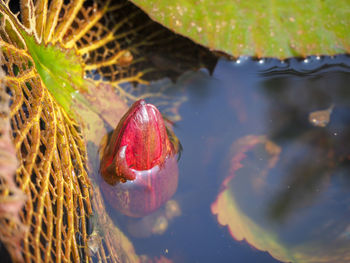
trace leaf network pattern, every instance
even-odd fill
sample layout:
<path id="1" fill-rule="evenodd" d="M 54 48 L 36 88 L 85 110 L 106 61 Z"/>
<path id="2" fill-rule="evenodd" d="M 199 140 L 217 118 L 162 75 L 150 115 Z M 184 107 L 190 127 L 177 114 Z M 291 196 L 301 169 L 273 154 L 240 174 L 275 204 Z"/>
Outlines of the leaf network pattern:
<path id="1" fill-rule="evenodd" d="M 21 1 L 21 19 L 10 11 L 8 2 L 0 2 L 1 19 L 0 40 L 2 59 L 1 63 L 5 73 L 6 91 L 10 96 L 12 139 L 20 164 L 16 174 L 16 184 L 27 196 L 24 208 L 20 213 L 20 221 L 27 229 L 20 247 L 6 246 L 15 261 L 19 261 L 18 248 L 25 262 L 73 262 L 92 261 L 91 253 L 95 252 L 96 260 L 104 262 L 128 262 L 133 256 L 133 250 L 124 253 L 118 243 L 122 237 L 111 234 L 96 245 L 98 249 L 92 249 L 91 241 L 92 231 L 91 227 L 92 203 L 91 185 L 87 172 L 87 156 L 85 144 L 78 125 L 67 114 L 53 96 L 50 87 L 45 87 L 45 82 L 35 66 L 36 62 L 29 51 L 25 37 L 34 36 L 37 44 L 58 45 L 62 48 L 75 50 L 87 72 L 98 71 L 100 80 L 107 79 L 118 88 L 119 83 L 126 81 L 145 83 L 141 78 L 142 74 L 129 65 L 136 62 L 126 56 L 131 56 L 131 52 L 123 50 L 117 42 L 114 34 L 116 29 L 126 23 L 126 19 L 114 26 L 114 32 L 108 29 L 108 13 L 128 5 L 124 3 L 110 6 L 110 0 L 101 4 L 84 5 L 84 1 L 72 1 L 66 5 L 63 1 L 29 1 Z M 101 195 L 95 194 L 94 206 L 101 214 L 105 213 Z M 71 82 L 72 88 L 79 90 L 84 89 Z M 14 225 L 10 221 L 7 233 L 14 229 Z M 2 191 L 2 196 L 9 196 L 11 191 Z M 128 59 L 128 67 L 124 67 L 123 59 Z M 1 235 L 2 242 L 6 244 L 5 236 Z M 1 187 L 6 187 L 3 181 Z M 109 43 L 109 48 L 104 48 Z M 110 221 L 105 218 L 105 223 Z"/>

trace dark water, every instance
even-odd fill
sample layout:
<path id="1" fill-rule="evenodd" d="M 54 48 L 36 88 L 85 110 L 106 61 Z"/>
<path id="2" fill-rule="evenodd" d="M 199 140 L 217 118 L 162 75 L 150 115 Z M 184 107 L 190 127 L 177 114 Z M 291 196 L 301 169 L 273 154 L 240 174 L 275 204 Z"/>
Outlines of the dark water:
<path id="1" fill-rule="evenodd" d="M 247 153 L 247 160 L 242 163 L 250 168 L 243 167 L 235 180 L 230 183 L 231 191 L 242 212 L 262 228 L 278 236 L 285 249 L 289 261 L 308 262 L 307 256 L 302 259 L 295 257 L 295 252 L 318 253 L 326 258 L 333 253 L 340 254 L 336 262 L 347 262 L 348 253 L 331 248 L 326 254 L 326 242 L 330 246 L 345 247 L 350 245 L 350 228 L 348 222 L 350 214 L 349 198 L 350 186 L 350 128 L 350 59 L 347 55 L 335 57 L 312 57 L 305 60 L 294 59 L 283 62 L 272 59 L 258 61 L 243 57 L 236 61 L 220 60 L 211 76 L 205 70 L 183 75 L 174 86 L 174 90 L 179 89 L 189 99 L 180 106 L 181 121 L 175 124 L 175 131 L 184 148 L 179 165 L 180 172 L 179 186 L 174 198 L 181 206 L 182 214 L 173 220 L 164 234 L 145 238 L 131 238 L 136 248 L 138 254 L 146 254 L 151 257 L 163 255 L 175 262 L 256 262 L 266 263 L 281 262 L 270 256 L 277 254 L 271 249 L 269 253 L 256 249 L 245 241 L 236 241 L 231 235 L 226 226 L 220 226 L 217 220 L 217 216 L 212 214 L 211 207 L 220 192 L 223 180 L 230 175 L 229 171 L 232 154 L 231 145 L 240 138 L 249 135 L 265 135 L 267 139 L 280 147 L 279 161 L 266 174 L 264 187 L 258 195 L 251 185 L 255 176 L 253 170 L 260 159 L 263 167 L 266 162 L 255 153 Z M 324 127 L 312 125 L 309 120 L 310 113 L 329 109 L 333 104 L 328 121 Z"/>

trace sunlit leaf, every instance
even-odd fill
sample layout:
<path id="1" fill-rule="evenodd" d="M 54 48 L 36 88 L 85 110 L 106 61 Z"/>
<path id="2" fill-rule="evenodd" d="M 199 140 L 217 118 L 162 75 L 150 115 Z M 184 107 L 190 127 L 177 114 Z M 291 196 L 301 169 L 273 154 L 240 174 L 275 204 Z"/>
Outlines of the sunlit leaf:
<path id="1" fill-rule="evenodd" d="M 83 78 L 83 70 L 82 63 L 76 55 L 74 50 L 66 50 L 50 44 L 48 45 L 38 45 L 35 41 L 34 37 L 22 34 L 29 52 L 35 64 L 35 67 L 45 85 L 53 95 L 59 104 L 68 112 L 70 111 L 71 101 L 75 92 L 86 90 L 85 81 Z"/>
<path id="2" fill-rule="evenodd" d="M 154 20 L 183 35 L 190 38 L 196 42 L 206 46 L 213 50 L 222 51 L 234 56 L 247 55 L 261 57 L 273 57 L 284 58 L 294 56 L 321 55 L 325 54 L 329 55 L 340 53 L 350 52 L 350 10 L 349 1 L 345 0 L 336 1 L 310 0 L 301 2 L 296 0 L 290 1 L 238 1 L 212 1 L 208 0 L 200 1 L 190 1 L 186 0 L 176 1 L 157 1 L 133 0 L 133 2 L 146 11 Z"/>
<path id="3" fill-rule="evenodd" d="M 84 144 L 76 124 L 70 119 L 62 108 L 43 85 L 38 74 L 29 75 L 34 71 L 33 63 L 29 63 L 29 57 L 19 55 L 22 51 L 13 46 L 2 46 L 5 58 L 5 66 L 7 73 L 7 87 L 11 96 L 11 122 L 13 139 L 21 165 L 17 171 L 16 181 L 27 197 L 25 208 L 21 213 L 21 221 L 29 228 L 23 240 L 23 253 L 26 258 L 37 262 L 55 258 L 80 260 L 88 257 L 79 248 L 87 239 L 86 227 L 78 227 L 86 225 L 88 219 L 92 212 L 90 201 L 90 183 L 86 170 L 86 154 Z M 46 243 L 46 248 L 41 244 Z"/>

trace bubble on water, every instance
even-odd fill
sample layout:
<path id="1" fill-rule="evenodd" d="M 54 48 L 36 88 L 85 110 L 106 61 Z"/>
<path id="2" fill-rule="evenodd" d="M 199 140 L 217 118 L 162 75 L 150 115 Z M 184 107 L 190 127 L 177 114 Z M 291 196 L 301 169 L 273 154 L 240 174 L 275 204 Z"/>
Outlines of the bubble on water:
<path id="1" fill-rule="evenodd" d="M 328 56 L 323 56 L 315 55 L 309 56 L 305 58 L 297 58 L 297 57 L 285 59 L 286 60 L 268 59 L 264 58 L 263 68 L 259 69 L 268 75 L 277 73 L 280 74 L 286 72 L 297 74 L 315 74 L 320 71 L 324 70 L 328 70 L 329 67 L 340 67 L 344 71 L 350 71 L 349 55 L 341 54 L 342 55 Z M 258 63 L 260 64 L 260 60 Z"/>

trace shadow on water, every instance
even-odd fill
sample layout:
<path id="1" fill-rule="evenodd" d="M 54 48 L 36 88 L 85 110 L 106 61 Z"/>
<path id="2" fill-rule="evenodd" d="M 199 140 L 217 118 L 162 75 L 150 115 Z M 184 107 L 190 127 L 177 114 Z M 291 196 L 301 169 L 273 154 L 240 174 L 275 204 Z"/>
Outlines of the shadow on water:
<path id="1" fill-rule="evenodd" d="M 313 202 L 309 199 L 315 199 L 322 193 L 322 182 L 333 180 L 335 176 L 341 177 L 345 184 L 350 178 L 344 171 L 348 170 L 350 153 L 348 142 L 350 138 L 350 96 L 348 84 L 350 80 L 349 68 L 342 65 L 333 68 L 329 65 L 325 65 L 318 71 L 309 72 L 306 76 L 298 73 L 281 72 L 266 74 L 267 80 L 264 84 L 263 91 L 269 101 L 269 107 L 268 114 L 272 120 L 269 127 L 268 136 L 277 143 L 287 148 L 281 157 L 285 162 L 278 169 L 285 170 L 286 175 L 285 183 L 290 186 L 287 191 L 281 191 L 271 206 L 270 215 L 277 220 L 281 220 L 291 214 L 298 205 Z M 313 127 L 308 120 L 308 114 L 316 110 L 329 108 L 332 104 L 336 105 L 332 111 L 330 122 L 326 127 Z"/>

